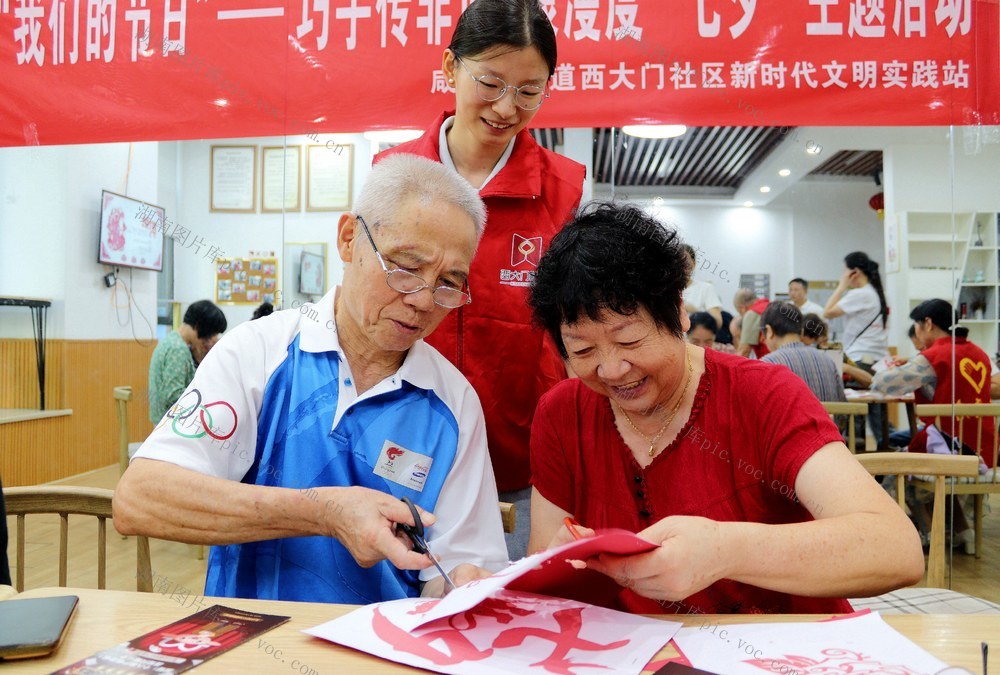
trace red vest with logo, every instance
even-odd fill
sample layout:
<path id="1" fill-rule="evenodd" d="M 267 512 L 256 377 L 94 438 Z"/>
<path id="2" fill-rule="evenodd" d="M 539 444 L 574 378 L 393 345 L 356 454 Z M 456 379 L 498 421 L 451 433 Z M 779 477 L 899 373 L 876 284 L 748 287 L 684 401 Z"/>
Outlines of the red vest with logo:
<path id="1" fill-rule="evenodd" d="M 517 135 L 512 153 L 503 169 L 479 191 L 488 211 L 487 224 L 470 271 L 469 282 L 472 304 L 452 311 L 426 340 L 461 370 L 474 387 L 484 408 L 488 442 L 499 491 L 511 491 L 530 486 L 529 440 L 531 424 L 538 399 L 567 375 L 563 360 L 551 338 L 533 325 L 526 298 L 537 264 L 553 238 L 573 216 L 580 203 L 586 167 L 538 145 L 526 128 Z M 440 161 L 438 145 L 441 124 L 454 112 L 446 112 L 419 138 L 376 155 L 375 164 L 388 155 L 400 152 L 414 154 Z"/>
<path id="2" fill-rule="evenodd" d="M 758 359 L 762 358 L 770 352 L 764 340 L 764 333 L 762 324 L 757 344 L 752 346 L 752 350 Z M 771 302 L 766 298 L 760 298 L 753 303 L 748 310 L 753 312 L 762 317 L 764 312 Z"/>
<path id="3" fill-rule="evenodd" d="M 963 337 L 955 337 L 953 355 L 951 337 L 943 337 L 934 342 L 932 346 L 920 353 L 928 359 L 934 369 L 937 378 L 933 398 L 928 398 L 921 389 L 915 392 L 916 404 L 990 403 L 991 364 L 988 355 L 980 348 Z M 992 417 L 983 418 L 981 440 L 979 434 L 979 419 L 971 418 L 963 419 L 960 428 L 956 430 L 955 419 L 942 416 L 940 430 L 952 436 L 956 435 L 969 447 L 979 450 L 984 461 L 991 467 L 993 462 L 993 449 L 996 444 L 995 425 Z M 936 421 L 932 418 L 923 418 L 923 423 L 928 424 Z"/>

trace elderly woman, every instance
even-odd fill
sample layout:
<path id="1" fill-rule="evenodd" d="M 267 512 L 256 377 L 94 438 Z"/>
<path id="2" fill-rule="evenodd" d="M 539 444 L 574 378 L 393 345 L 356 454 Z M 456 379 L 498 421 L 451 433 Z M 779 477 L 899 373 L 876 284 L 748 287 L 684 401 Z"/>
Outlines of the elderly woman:
<path id="1" fill-rule="evenodd" d="M 686 344 L 682 336 L 690 324 L 681 300 L 690 272 L 679 237 L 636 208 L 606 204 L 590 208 L 563 229 L 541 261 L 530 297 L 536 319 L 547 329 L 579 378 L 560 383 L 541 400 L 533 424 L 531 447 L 533 484 L 530 550 L 535 551 L 569 541 L 563 518 L 573 517 L 588 529 L 624 528 L 659 546 L 647 554 L 623 557 L 601 556 L 586 563 L 622 584 L 619 607 L 633 612 L 849 612 L 846 596 L 875 594 L 919 581 L 924 567 L 918 534 L 905 515 L 850 455 L 838 432 L 806 385 L 789 371 Z"/>

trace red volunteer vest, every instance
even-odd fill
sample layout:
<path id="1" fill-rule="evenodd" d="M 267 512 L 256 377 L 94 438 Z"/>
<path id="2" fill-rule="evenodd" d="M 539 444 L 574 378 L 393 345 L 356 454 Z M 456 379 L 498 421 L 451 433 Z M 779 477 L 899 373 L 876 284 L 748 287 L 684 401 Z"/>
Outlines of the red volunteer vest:
<path id="1" fill-rule="evenodd" d="M 954 338 L 954 355 L 952 354 L 952 337 L 943 337 L 934 342 L 932 346 L 920 353 L 930 361 L 937 378 L 933 398 L 928 398 L 920 389 L 915 392 L 916 404 L 990 403 L 991 364 L 988 355 L 980 348 L 963 337 Z M 981 456 L 988 466 L 992 467 L 993 450 L 997 442 L 993 418 L 983 418 L 981 437 L 978 419 L 964 419 L 957 431 L 954 419 L 942 416 L 940 430 L 952 436 L 957 435 L 966 445 L 981 452 Z M 925 433 L 916 435 L 910 449 L 926 451 Z M 934 418 L 921 418 L 925 424 L 935 423 Z"/>
<path id="2" fill-rule="evenodd" d="M 764 336 L 763 325 L 761 325 L 761 329 L 757 344 L 752 346 L 752 350 L 758 359 L 762 358 L 770 352 L 764 341 Z M 752 304 L 748 310 L 754 312 L 762 317 L 763 313 L 771 302 L 766 298 L 760 298 Z"/>
<path id="3" fill-rule="evenodd" d="M 567 376 L 563 360 L 551 338 L 532 324 L 526 297 L 536 266 L 556 233 L 571 219 L 580 203 L 585 172 L 584 166 L 539 146 L 526 128 L 517 135 L 513 151 L 504 168 L 479 192 L 487 207 L 487 224 L 470 271 L 469 282 L 473 303 L 452 311 L 426 340 L 459 368 L 475 389 L 484 409 L 488 443 L 498 488 L 501 492 L 528 488 L 530 479 L 529 444 L 531 424 L 539 397 Z M 392 153 L 409 153 L 440 161 L 438 146 L 440 127 L 453 112 L 446 112 L 419 138 L 376 155 L 375 163 Z"/>

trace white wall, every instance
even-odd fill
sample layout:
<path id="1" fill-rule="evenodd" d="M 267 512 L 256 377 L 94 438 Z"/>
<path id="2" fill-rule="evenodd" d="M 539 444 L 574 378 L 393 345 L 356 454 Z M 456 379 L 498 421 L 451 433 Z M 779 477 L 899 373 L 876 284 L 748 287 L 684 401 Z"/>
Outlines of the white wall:
<path id="1" fill-rule="evenodd" d="M 864 251 L 875 261 L 884 261 L 884 242 L 881 218 L 868 205 L 869 198 L 882 190 L 871 181 L 862 182 L 844 181 L 819 181 L 807 180 L 785 192 L 773 205 L 789 207 L 793 215 L 793 256 L 794 266 L 792 277 L 801 277 L 810 280 L 837 281 L 844 272 L 843 257 L 853 251 Z"/>
<path id="2" fill-rule="evenodd" d="M 101 278 L 111 269 L 97 262 L 101 189 L 105 189 L 146 201 L 157 203 L 157 143 L 0 148 L 0 295 L 51 298 L 47 335 L 53 338 L 80 339 L 132 339 L 148 340 L 152 332 L 135 310 L 130 325 L 126 308 L 116 316 L 111 290 L 105 287 Z M 135 306 L 155 324 L 156 272 L 135 269 L 130 277 Z M 33 337 L 28 309 L 3 307 L 0 311 L 0 337 L 27 338 Z M 124 292 L 118 295 L 122 308 L 127 307 Z M 130 280 L 127 269 L 122 278 Z"/>
<path id="3" fill-rule="evenodd" d="M 175 264 L 174 299 L 183 302 L 182 311 L 192 302 L 202 299 L 215 300 L 215 266 L 205 255 L 213 244 L 230 257 L 247 256 L 250 251 L 273 251 L 279 257 L 279 278 L 284 277 L 283 242 L 322 242 L 328 244 L 328 288 L 340 283 L 343 268 L 335 249 L 336 228 L 341 212 L 305 212 L 305 169 L 303 156 L 301 210 L 281 213 L 231 214 L 210 212 L 210 151 L 213 144 L 238 145 L 244 144 L 261 146 L 300 145 L 315 144 L 306 137 L 282 137 L 167 143 L 163 145 L 176 146 L 180 170 L 177 190 L 179 207 L 168 217 L 202 238 L 206 244 L 196 253 L 196 247 L 175 244 L 174 258 Z M 372 156 L 372 144 L 359 135 L 324 135 L 321 140 L 354 145 L 352 199 L 356 198 L 360 188 L 370 171 Z M 226 315 L 230 328 L 249 319 L 256 305 L 220 305 Z"/>

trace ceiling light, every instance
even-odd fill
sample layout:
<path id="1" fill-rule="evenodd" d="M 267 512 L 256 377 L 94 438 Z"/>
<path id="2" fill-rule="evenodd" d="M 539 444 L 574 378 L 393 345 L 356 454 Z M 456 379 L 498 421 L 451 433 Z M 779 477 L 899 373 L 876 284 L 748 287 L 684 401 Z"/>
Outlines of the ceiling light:
<path id="1" fill-rule="evenodd" d="M 743 203 L 744 207 L 750 208 L 753 207 L 754 203 L 751 201 L 747 201 Z"/>
<path id="2" fill-rule="evenodd" d="M 819 155 L 822 151 L 822 145 L 817 144 L 813 141 L 809 141 L 806 146 L 806 153 L 813 155 Z"/>
<path id="3" fill-rule="evenodd" d="M 654 205 L 656 206 L 660 206 L 662 205 L 664 201 L 662 197 L 655 197 L 653 201 Z"/>
<path id="4" fill-rule="evenodd" d="M 370 142 L 387 143 L 402 143 L 413 140 L 420 137 L 424 132 L 420 130 L 380 130 L 378 131 L 368 131 L 363 133 L 363 137 Z"/>
<path id="5" fill-rule="evenodd" d="M 791 170 L 787 169 L 783 169 L 778 172 L 779 176 L 783 177 L 787 177 L 791 175 Z"/>
<path id="6" fill-rule="evenodd" d="M 766 194 L 770 192 L 771 188 L 770 187 L 765 185 L 766 186 L 761 186 L 760 189 L 759 189 L 761 193 Z"/>
<path id="7" fill-rule="evenodd" d="M 687 130 L 686 125 L 631 125 L 622 127 L 622 131 L 627 135 L 639 138 L 654 139 L 664 139 L 675 138 L 683 135 Z"/>

